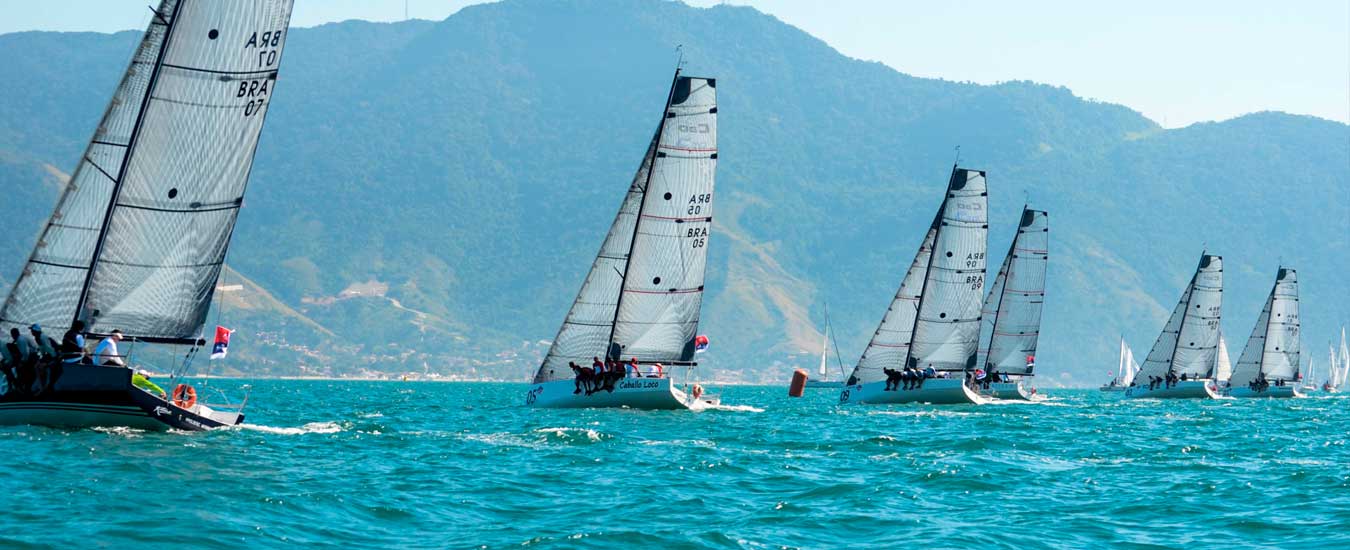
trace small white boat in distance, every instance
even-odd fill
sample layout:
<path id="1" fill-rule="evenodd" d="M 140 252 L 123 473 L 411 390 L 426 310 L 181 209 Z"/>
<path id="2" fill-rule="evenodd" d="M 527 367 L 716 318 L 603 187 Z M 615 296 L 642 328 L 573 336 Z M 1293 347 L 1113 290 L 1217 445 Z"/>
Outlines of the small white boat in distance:
<path id="1" fill-rule="evenodd" d="M 985 172 L 954 167 L 940 207 L 898 291 L 840 395 L 840 404 L 931 403 L 935 404 L 982 403 L 989 401 L 966 383 L 976 369 L 985 266 L 987 227 L 987 193 Z"/>
<path id="2" fill-rule="evenodd" d="M 1217 355 L 1222 301 L 1222 260 L 1220 256 L 1202 253 L 1197 269 L 1169 320 L 1164 327 L 1131 386 L 1126 391 L 1126 396 L 1132 398 L 1219 398 L 1212 378 Z"/>
<path id="3" fill-rule="evenodd" d="M 1120 341 L 1120 349 L 1118 363 L 1118 367 L 1115 378 L 1100 388 L 1101 391 L 1112 392 L 1123 392 L 1126 388 L 1130 386 L 1139 370 L 1139 365 L 1135 360 L 1131 349 L 1126 343 L 1122 335 Z"/>
<path id="4" fill-rule="evenodd" d="M 819 389 L 824 388 L 840 388 L 844 385 L 842 380 L 830 380 L 828 370 L 827 363 L 828 349 L 830 341 L 830 325 L 828 313 L 828 305 L 825 308 L 825 321 L 819 367 L 818 369 L 819 379 L 812 379 L 808 378 L 805 385 L 807 389 L 815 388 Z M 841 378 L 843 374 L 841 364 L 840 369 Z"/>
<path id="5" fill-rule="evenodd" d="M 1031 400 L 1037 390 L 1027 385 L 1027 380 L 1033 376 L 1045 291 L 1046 272 L 1048 261 L 1048 212 L 1030 209 L 1024 205 L 1015 237 L 985 300 L 982 312 L 980 357 L 986 378 L 981 382 L 984 390 L 997 399 Z"/>
<path id="6" fill-rule="evenodd" d="M 1297 387 L 1300 361 L 1300 327 L 1296 270 L 1280 267 L 1275 282 L 1235 368 L 1228 389 L 1228 395 L 1238 398 L 1265 397 L 1304 397 Z"/>
<path id="7" fill-rule="evenodd" d="M 576 298 L 524 398 L 527 406 L 565 408 L 594 407 L 625 407 L 651 409 L 692 409 L 716 404 L 717 398 L 703 393 L 692 358 L 708 341 L 697 333 L 703 294 L 717 156 L 717 112 L 715 79 L 682 76 L 677 69 L 658 126 L 609 231 Z"/>

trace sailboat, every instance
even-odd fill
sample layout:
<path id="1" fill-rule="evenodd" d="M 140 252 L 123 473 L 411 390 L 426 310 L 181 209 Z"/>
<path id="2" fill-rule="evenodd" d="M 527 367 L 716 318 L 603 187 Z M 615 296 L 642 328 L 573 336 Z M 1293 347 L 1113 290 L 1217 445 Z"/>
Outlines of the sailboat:
<path id="1" fill-rule="evenodd" d="M 1044 211 L 1029 209 L 1024 205 L 1016 235 L 986 298 L 982 312 L 982 329 L 980 357 L 983 370 L 990 379 L 988 389 L 995 398 L 1030 400 L 1036 390 L 1025 385 L 1025 380 L 1033 375 L 1044 297 L 1048 252 L 1048 214 Z"/>
<path id="2" fill-rule="evenodd" d="M 41 325 L 45 340 L 83 322 L 88 337 L 101 338 L 118 331 L 126 336 L 120 351 L 145 343 L 186 348 L 182 365 L 175 366 L 171 382 L 186 373 L 197 351 L 204 346 L 203 329 L 243 197 L 276 78 L 292 9 L 292 0 L 238 1 L 163 0 L 159 5 L 105 113 L 21 273 L 0 310 L 0 326 L 5 330 Z M 191 386 L 176 387 L 173 400 L 134 386 L 131 368 L 71 363 L 46 368 L 56 380 L 37 386 L 11 386 L 0 400 L 0 424 L 34 424 L 70 427 L 123 426 L 146 429 L 201 430 L 242 423 L 242 405 L 235 411 L 216 410 L 196 400 Z"/>
<path id="3" fill-rule="evenodd" d="M 717 110 L 715 79 L 683 76 L 677 68 L 657 129 L 608 233 L 575 300 L 526 394 L 526 405 L 538 407 L 626 407 L 652 409 L 688 409 L 717 402 L 697 383 L 694 356 L 703 337 L 697 335 L 703 291 L 717 157 Z M 586 373 L 595 361 L 627 363 L 635 359 L 638 365 L 607 376 Z"/>
<path id="4" fill-rule="evenodd" d="M 1214 373 L 1215 387 L 1221 392 L 1229 384 L 1233 369 L 1226 341 L 1220 328 L 1217 351 L 1215 359 Z"/>
<path id="5" fill-rule="evenodd" d="M 825 314 L 825 325 L 822 340 L 822 348 L 818 371 L 819 378 L 807 379 L 805 386 L 807 388 L 840 388 L 843 384 L 843 380 L 830 380 L 828 370 L 828 350 L 830 342 L 830 325 L 828 313 L 828 307 L 826 307 Z"/>
<path id="6" fill-rule="evenodd" d="M 1123 391 L 1131 385 L 1140 367 L 1135 360 L 1131 349 L 1126 343 L 1122 335 L 1120 342 L 1120 347 L 1118 365 L 1115 378 L 1100 388 L 1101 391 L 1114 392 Z"/>
<path id="7" fill-rule="evenodd" d="M 1343 326 L 1339 350 L 1333 345 L 1329 345 L 1329 357 L 1328 379 L 1322 384 L 1323 391 L 1330 393 L 1338 393 L 1340 388 L 1345 384 L 1347 376 L 1350 372 L 1350 350 L 1347 346 L 1346 339 L 1346 331 Z"/>
<path id="8" fill-rule="evenodd" d="M 1279 267 L 1275 282 L 1235 368 L 1228 389 L 1228 394 L 1233 397 L 1303 397 L 1296 387 L 1300 358 L 1300 327 L 1296 270 Z"/>
<path id="9" fill-rule="evenodd" d="M 1317 391 L 1319 388 L 1316 382 L 1317 377 L 1315 369 L 1315 364 L 1310 356 L 1306 363 L 1306 367 L 1300 377 L 1299 383 L 1297 387 L 1298 391 L 1306 394 Z"/>
<path id="10" fill-rule="evenodd" d="M 1198 266 L 1173 313 L 1164 327 L 1134 381 L 1134 385 L 1125 391 L 1128 398 L 1217 398 L 1218 394 L 1212 382 L 1217 350 L 1222 299 L 1222 260 L 1220 256 L 1202 253 Z"/>
<path id="11" fill-rule="evenodd" d="M 983 403 L 989 400 L 974 389 L 984 283 L 987 229 L 987 193 L 985 172 L 953 167 L 942 203 L 890 306 L 841 392 L 841 404 L 875 404 L 921 402 L 940 404 Z M 905 369 L 934 373 L 933 377 L 916 380 L 902 378 Z"/>

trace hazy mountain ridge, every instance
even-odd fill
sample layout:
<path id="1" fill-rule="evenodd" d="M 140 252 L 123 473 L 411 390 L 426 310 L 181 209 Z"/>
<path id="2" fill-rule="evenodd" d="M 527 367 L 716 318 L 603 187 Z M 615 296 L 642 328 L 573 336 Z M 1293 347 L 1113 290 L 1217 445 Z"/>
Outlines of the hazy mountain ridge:
<path id="1" fill-rule="evenodd" d="M 1002 261 L 1024 193 L 1052 214 L 1051 271 L 1041 362 L 1045 374 L 1075 373 L 1074 382 L 1091 384 L 1114 360 L 1114 338 L 1123 331 L 1139 354 L 1146 353 L 1206 242 L 1229 261 L 1225 327 L 1236 347 L 1250 330 L 1284 245 L 1303 243 L 1284 257 L 1303 275 L 1308 343 L 1319 345 L 1350 305 L 1339 287 L 1346 281 L 1350 206 L 1345 165 L 1350 153 L 1345 124 L 1269 112 L 1168 131 L 1128 108 L 1078 99 L 1066 89 L 1024 82 L 982 86 L 907 76 L 879 64 L 847 59 L 813 37 L 746 7 L 696 9 L 668 2 L 522 0 L 467 8 L 443 22 L 345 23 L 293 30 L 230 262 L 285 304 L 365 350 L 396 343 L 435 356 L 490 357 L 507 348 L 525 355 L 495 362 L 515 375 L 527 371 L 538 340 L 551 338 L 584 275 L 659 116 L 677 44 L 682 44 L 690 73 L 719 77 L 721 158 L 704 327 L 715 340 L 709 363 L 729 371 L 755 370 L 817 340 L 823 302 L 829 301 L 845 362 L 855 360 L 891 297 L 937 205 L 958 143 L 963 165 L 989 170 L 991 190 L 990 266 Z M 13 279 L 55 194 L 33 188 L 41 161 L 63 168 L 79 155 L 139 34 L 22 33 L 0 36 L 0 51 L 28 83 L 0 108 L 0 149 L 21 160 L 0 162 L 0 181 L 19 186 L 24 205 L 0 205 L 4 233 L 29 239 L 0 246 L 0 283 Z M 303 303 L 371 279 L 389 283 L 388 296 L 315 307 Z M 427 326 L 388 299 L 439 320 Z"/>

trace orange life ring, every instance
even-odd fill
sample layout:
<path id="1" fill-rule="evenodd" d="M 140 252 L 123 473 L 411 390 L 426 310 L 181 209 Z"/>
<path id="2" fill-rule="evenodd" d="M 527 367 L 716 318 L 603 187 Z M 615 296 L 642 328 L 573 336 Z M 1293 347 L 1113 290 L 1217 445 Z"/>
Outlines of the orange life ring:
<path id="1" fill-rule="evenodd" d="M 172 396 L 174 405 L 183 409 L 191 409 L 197 402 L 197 394 L 194 387 L 186 384 L 180 384 L 175 387 Z"/>

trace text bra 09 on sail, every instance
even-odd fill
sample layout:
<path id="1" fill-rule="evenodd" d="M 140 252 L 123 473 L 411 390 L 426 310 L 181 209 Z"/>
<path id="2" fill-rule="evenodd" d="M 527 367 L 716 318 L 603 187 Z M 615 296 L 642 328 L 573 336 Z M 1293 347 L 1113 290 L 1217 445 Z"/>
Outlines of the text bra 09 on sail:
<path id="1" fill-rule="evenodd" d="M 542 407 L 624 407 L 658 409 L 698 408 L 717 401 L 703 392 L 693 360 L 696 350 L 706 262 L 711 229 L 717 149 L 716 80 L 683 76 L 677 69 L 660 122 L 589 273 L 525 396 L 527 405 Z"/>
<path id="2" fill-rule="evenodd" d="M 99 125 L 0 313 L 0 327 L 32 327 L 39 343 L 83 323 L 95 339 L 120 331 L 126 340 L 118 351 L 134 353 L 137 342 L 189 347 L 184 364 L 173 369 L 175 377 L 185 372 L 195 351 L 205 343 L 201 335 L 243 198 L 257 144 L 276 81 L 292 8 L 291 0 L 164 0 L 154 11 L 149 26 Z M 202 429 L 241 422 L 242 413 L 216 411 L 192 400 L 170 400 L 126 367 L 88 364 L 74 334 L 62 358 L 39 356 L 24 360 L 45 373 L 37 383 L 12 385 L 0 403 L 0 423 L 33 423 L 75 426 L 123 425 L 147 428 Z M 114 358 L 133 367 L 135 357 L 124 355 Z"/>

